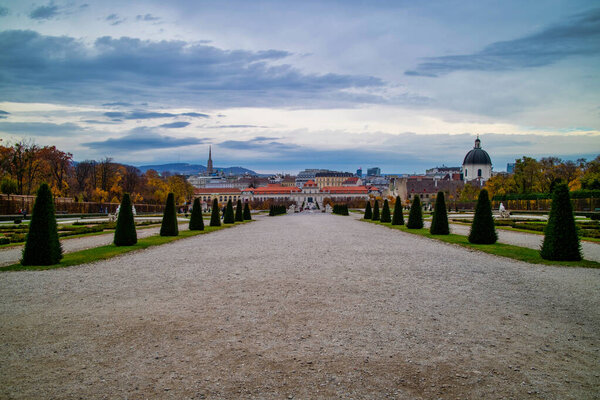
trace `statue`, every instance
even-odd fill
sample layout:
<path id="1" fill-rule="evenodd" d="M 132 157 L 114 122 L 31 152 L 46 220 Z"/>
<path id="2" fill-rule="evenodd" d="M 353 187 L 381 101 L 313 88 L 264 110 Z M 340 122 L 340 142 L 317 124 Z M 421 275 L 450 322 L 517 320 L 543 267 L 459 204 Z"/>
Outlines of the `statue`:
<path id="1" fill-rule="evenodd" d="M 499 213 L 501 218 L 510 218 L 510 214 L 505 208 L 503 204 L 504 203 L 500 203 L 499 209 Z"/>

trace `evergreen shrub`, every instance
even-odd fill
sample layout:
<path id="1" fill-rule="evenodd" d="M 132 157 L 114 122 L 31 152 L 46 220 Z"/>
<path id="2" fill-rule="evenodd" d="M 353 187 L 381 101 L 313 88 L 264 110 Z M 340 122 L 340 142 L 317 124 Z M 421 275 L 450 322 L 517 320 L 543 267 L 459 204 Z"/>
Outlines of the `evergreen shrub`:
<path id="1" fill-rule="evenodd" d="M 389 203 L 387 199 L 385 199 L 384 202 L 381 215 L 380 221 L 384 223 L 388 223 L 391 222 L 391 216 L 389 207 Z"/>
<path id="2" fill-rule="evenodd" d="M 167 199 L 160 231 L 160 236 L 178 236 L 178 227 L 174 196 L 174 193 L 169 193 Z"/>
<path id="3" fill-rule="evenodd" d="M 197 230 L 201 231 L 204 230 L 204 223 L 202 214 L 202 210 L 199 197 L 194 200 L 194 201 L 190 218 L 189 225 L 189 230 Z"/>
<path id="4" fill-rule="evenodd" d="M 271 205 L 270 207 L 269 216 L 275 216 L 288 213 L 287 212 L 287 209 L 285 205 Z"/>
<path id="5" fill-rule="evenodd" d="M 375 200 L 373 208 L 372 220 L 375 221 L 379 221 L 380 217 L 379 207 L 378 202 L 378 200 Z"/>
<path id="6" fill-rule="evenodd" d="M 212 211 L 211 216 L 210 226 L 215 227 L 221 226 L 219 210 L 219 205 L 217 200 L 216 197 L 213 201 Z"/>
<path id="7" fill-rule="evenodd" d="M 367 201 L 365 209 L 364 217 L 362 217 L 366 220 L 371 220 L 372 218 L 372 211 L 370 203 L 370 201 Z"/>
<path id="8" fill-rule="evenodd" d="M 491 204 L 489 198 L 488 193 L 486 189 L 482 189 L 479 194 L 478 200 L 473 221 L 468 239 L 470 243 L 479 244 L 494 244 L 497 240 L 497 234 L 492 214 Z"/>
<path id="9" fill-rule="evenodd" d="M 131 246 L 137 243 L 137 237 L 131 201 L 128 193 L 124 193 L 121 203 L 117 219 L 116 228 L 114 234 L 114 244 L 117 246 Z"/>
<path id="10" fill-rule="evenodd" d="M 430 228 L 430 233 L 436 235 L 447 235 L 450 233 L 445 203 L 445 198 L 444 193 L 440 191 L 437 195 L 435 206 L 433 214 L 432 221 Z"/>
<path id="11" fill-rule="evenodd" d="M 250 210 L 248 202 L 245 202 L 244 207 L 243 216 L 244 220 L 250 220 L 252 219 Z"/>
<path id="12" fill-rule="evenodd" d="M 402 204 L 400 197 L 401 196 L 397 196 L 395 204 L 393 217 L 391 225 L 404 225 L 403 209 Z"/>
<path id="13" fill-rule="evenodd" d="M 226 207 L 226 208 L 223 219 L 223 223 L 227 224 L 231 224 L 235 223 L 235 217 L 233 209 L 232 200 L 228 200 Z"/>
<path id="14" fill-rule="evenodd" d="M 346 204 L 334 204 L 332 212 L 335 214 L 342 215 L 349 215 L 348 205 Z"/>
<path id="15" fill-rule="evenodd" d="M 237 201 L 235 213 L 235 221 L 238 222 L 238 221 L 241 222 L 244 220 L 243 213 L 243 208 L 242 204 L 241 199 L 238 199 Z"/>
<path id="16" fill-rule="evenodd" d="M 577 261 L 582 260 L 580 244 L 567 185 L 563 184 L 558 184 L 555 188 L 552 199 L 551 209 L 545 231 L 545 235 L 540 253 L 541 257 L 549 260 L 572 261 Z"/>
<path id="17" fill-rule="evenodd" d="M 30 225 L 22 255 L 21 265 L 51 265 L 59 263 L 62 258 L 62 248 L 58 237 L 53 198 L 49 187 L 46 183 L 42 183 L 38 190 L 33 210 Z"/>
<path id="18" fill-rule="evenodd" d="M 408 221 L 406 225 L 408 229 L 419 229 L 423 228 L 423 220 L 421 204 L 419 196 L 414 196 L 412 204 L 410 209 Z"/>

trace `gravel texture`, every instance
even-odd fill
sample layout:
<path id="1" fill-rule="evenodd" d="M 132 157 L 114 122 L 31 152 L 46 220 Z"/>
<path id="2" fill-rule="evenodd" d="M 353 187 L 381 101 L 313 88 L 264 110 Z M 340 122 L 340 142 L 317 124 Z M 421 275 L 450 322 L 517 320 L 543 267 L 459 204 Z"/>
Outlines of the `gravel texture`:
<path id="1" fill-rule="evenodd" d="M 538 266 L 500 258 L 340 216 L 320 214 L 305 214 L 274 217 L 87 265 L 55 270 L 0 273 L 0 398 L 138 399 L 237 398 L 277 399 L 286 398 L 585 399 L 598 398 L 600 386 L 600 270 Z"/>
<path id="2" fill-rule="evenodd" d="M 114 232 L 107 234 L 80 237 L 78 238 L 61 238 L 60 240 L 64 253 L 68 253 L 95 247 L 103 246 L 113 243 L 114 237 Z M 21 258 L 23 247 L 21 244 L 20 246 L 10 247 L 0 250 L 0 267 L 17 263 Z M 159 227 L 147 228 L 143 228 L 137 227 L 137 235 L 138 239 L 158 234 L 160 231 L 160 225 Z M 178 225 L 180 230 L 187 229 L 188 227 L 188 223 Z"/>

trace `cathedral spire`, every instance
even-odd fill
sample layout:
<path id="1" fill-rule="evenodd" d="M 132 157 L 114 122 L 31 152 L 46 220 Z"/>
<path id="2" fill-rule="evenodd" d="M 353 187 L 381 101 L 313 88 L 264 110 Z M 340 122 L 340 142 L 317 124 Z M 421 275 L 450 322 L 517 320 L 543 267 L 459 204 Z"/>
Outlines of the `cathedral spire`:
<path id="1" fill-rule="evenodd" d="M 213 164 L 211 154 L 211 147 L 209 144 L 209 157 L 207 163 L 207 174 L 212 174 L 213 172 Z"/>

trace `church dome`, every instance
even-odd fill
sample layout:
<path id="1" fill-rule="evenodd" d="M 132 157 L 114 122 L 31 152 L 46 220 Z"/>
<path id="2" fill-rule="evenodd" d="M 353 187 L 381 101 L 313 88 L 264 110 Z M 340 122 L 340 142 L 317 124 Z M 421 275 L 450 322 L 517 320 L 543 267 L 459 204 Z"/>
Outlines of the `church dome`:
<path id="1" fill-rule="evenodd" d="M 488 154 L 485 150 L 481 149 L 481 142 L 478 137 L 475 141 L 475 145 L 473 149 L 468 152 L 464 158 L 463 165 L 468 164 L 480 164 L 491 165 L 492 163 L 490 158 Z"/>

